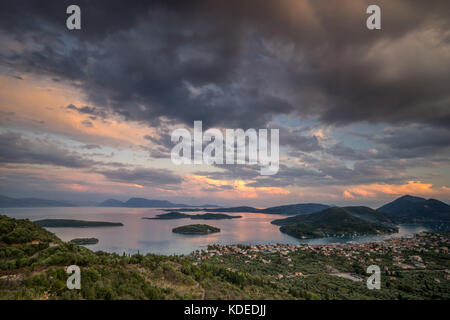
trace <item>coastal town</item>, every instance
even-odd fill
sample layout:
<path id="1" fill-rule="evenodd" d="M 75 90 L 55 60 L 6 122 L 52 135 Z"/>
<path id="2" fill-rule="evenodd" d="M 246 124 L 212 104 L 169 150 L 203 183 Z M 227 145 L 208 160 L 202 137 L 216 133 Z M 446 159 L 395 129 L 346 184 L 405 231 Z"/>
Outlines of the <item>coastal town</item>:
<path id="1" fill-rule="evenodd" d="M 208 246 L 206 250 L 198 250 L 190 255 L 199 263 L 203 261 L 215 259 L 214 261 L 227 264 L 231 261 L 239 261 L 246 265 L 254 265 L 261 264 L 266 265 L 275 264 L 280 267 L 280 272 L 273 275 L 280 280 L 287 277 L 304 277 L 309 276 L 300 269 L 307 263 L 306 257 L 315 257 L 315 261 L 324 261 L 323 265 L 319 265 L 311 274 L 327 273 L 356 281 L 363 280 L 353 272 L 347 272 L 357 270 L 351 266 L 361 266 L 378 265 L 389 279 L 395 281 L 399 272 L 416 271 L 443 271 L 443 279 L 448 280 L 450 276 L 450 258 L 448 250 L 450 239 L 448 233 L 431 233 L 423 232 L 412 237 L 393 239 L 377 242 L 350 244 L 311 245 L 305 244 L 271 244 L 245 245 L 227 245 L 217 244 Z M 437 282 L 443 280 L 436 278 Z M 298 271 L 295 267 L 300 267 Z"/>

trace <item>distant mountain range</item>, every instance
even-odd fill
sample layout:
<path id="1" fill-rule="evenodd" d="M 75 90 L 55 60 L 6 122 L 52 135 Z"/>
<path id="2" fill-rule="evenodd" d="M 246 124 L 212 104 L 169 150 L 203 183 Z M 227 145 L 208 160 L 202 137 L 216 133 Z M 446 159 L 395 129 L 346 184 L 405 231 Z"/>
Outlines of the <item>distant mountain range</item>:
<path id="1" fill-rule="evenodd" d="M 172 208 L 179 207 L 183 208 L 188 207 L 198 207 L 184 204 L 176 204 L 166 200 L 154 200 L 143 198 L 131 198 L 125 202 L 114 199 L 108 199 L 97 205 L 100 207 L 118 207 L 141 208 Z M 0 208 L 30 207 L 76 207 L 80 205 L 65 201 L 52 200 L 36 198 L 14 198 L 0 195 Z M 217 205 L 206 204 L 199 206 L 205 208 L 217 208 Z"/>
<path id="2" fill-rule="evenodd" d="M 428 199 L 406 195 L 405 195 L 377 209 L 378 212 L 388 213 L 396 217 L 401 222 L 417 222 L 440 221 L 446 221 L 450 222 L 450 206 L 444 202 L 434 199 Z"/>
<path id="3" fill-rule="evenodd" d="M 117 207 L 138 208 L 175 208 L 194 207 L 194 206 L 183 204 L 175 204 L 169 201 L 165 200 L 157 200 L 142 198 L 137 198 L 133 197 L 126 201 L 125 202 L 114 199 L 110 199 L 106 200 L 96 206 L 103 207 Z M 204 204 L 206 205 L 201 205 L 201 207 L 219 207 L 215 205 Z"/>
<path id="4" fill-rule="evenodd" d="M 0 208 L 28 207 L 76 207 L 76 205 L 67 201 L 59 201 L 43 199 L 35 198 L 13 198 L 0 195 Z"/>
<path id="5" fill-rule="evenodd" d="M 405 195 L 375 210 L 362 206 L 344 207 L 346 210 L 351 212 L 353 216 L 364 220 L 368 222 L 391 224 L 414 222 L 421 222 L 450 221 L 450 206 L 443 202 L 435 199 L 427 199 Z M 296 204 L 277 206 L 260 209 L 248 206 L 241 206 L 221 208 L 208 208 L 205 206 L 191 207 L 184 205 L 178 205 L 174 204 L 165 206 L 169 208 L 179 207 L 178 211 L 189 212 L 201 211 L 234 213 L 241 212 L 291 215 L 305 215 L 322 211 L 332 207 L 328 205 L 315 203 L 305 203 L 301 204 Z M 120 202 L 121 207 L 124 203 Z M 162 208 L 166 207 L 161 205 Z"/>
<path id="6" fill-rule="evenodd" d="M 370 223 L 381 223 L 391 225 L 402 223 L 427 222 L 450 222 L 450 206 L 444 202 L 434 199 L 428 199 L 406 195 L 397 199 L 374 210 L 367 207 L 344 207 L 345 210 L 351 213 L 354 217 Z M 230 213 L 243 212 L 273 214 L 296 215 L 305 215 L 322 211 L 332 207 L 328 205 L 315 203 L 306 203 L 286 205 L 270 207 L 262 209 L 246 206 L 239 206 L 235 207 L 221 208 L 216 205 L 205 204 L 199 206 L 195 206 L 184 204 L 178 204 L 165 200 L 159 200 L 133 197 L 126 201 L 122 201 L 114 199 L 107 199 L 96 206 L 103 207 L 147 208 L 178 208 L 178 211 L 189 212 L 201 211 L 216 212 L 226 212 Z M 29 207 L 76 207 L 76 204 L 66 201 L 62 201 L 33 198 L 14 198 L 0 195 L 0 208 Z"/>

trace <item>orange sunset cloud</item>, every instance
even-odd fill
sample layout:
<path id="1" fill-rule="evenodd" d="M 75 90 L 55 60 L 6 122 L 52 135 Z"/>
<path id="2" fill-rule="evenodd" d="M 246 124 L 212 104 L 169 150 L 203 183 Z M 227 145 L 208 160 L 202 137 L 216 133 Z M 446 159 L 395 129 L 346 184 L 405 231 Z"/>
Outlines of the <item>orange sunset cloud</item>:
<path id="1" fill-rule="evenodd" d="M 450 188 L 444 186 L 440 188 L 433 188 L 433 184 L 427 183 L 423 183 L 420 181 L 409 181 L 408 183 L 400 185 L 378 184 L 365 185 L 355 186 L 348 188 L 344 189 L 343 195 L 346 199 L 367 198 L 375 198 L 381 194 L 390 195 L 397 195 L 412 194 L 422 196 L 427 196 L 439 194 L 439 195 L 448 197 L 450 194 Z"/>

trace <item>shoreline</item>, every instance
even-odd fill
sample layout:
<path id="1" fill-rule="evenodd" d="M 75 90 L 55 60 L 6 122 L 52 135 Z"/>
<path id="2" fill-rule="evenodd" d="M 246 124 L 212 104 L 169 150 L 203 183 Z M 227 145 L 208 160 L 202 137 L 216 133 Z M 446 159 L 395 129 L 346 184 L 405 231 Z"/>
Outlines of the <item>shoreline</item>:
<path id="1" fill-rule="evenodd" d="M 314 244 L 300 243 L 295 244 L 279 242 L 273 243 L 269 242 L 265 243 L 250 244 L 246 243 L 229 243 L 231 244 L 214 243 L 203 245 L 196 249 L 188 253 L 180 254 L 175 253 L 167 254 L 152 252 L 145 252 L 144 255 L 149 254 L 159 255 L 169 257 L 187 257 L 195 255 L 196 252 L 208 251 L 208 247 L 229 247 L 227 248 L 236 247 L 234 248 L 243 247 L 251 247 L 282 248 L 290 247 L 299 249 L 306 248 L 316 249 L 321 248 L 334 248 L 339 247 L 357 249 L 371 245 L 411 239 L 417 236 L 422 236 L 428 233 L 432 233 L 443 232 L 441 231 L 432 231 L 429 230 L 425 231 L 421 231 L 417 233 L 405 235 L 397 237 L 385 239 L 381 239 L 358 243 L 354 243 L 351 241 L 343 243 Z M 84 246 L 93 252 L 104 251 L 110 253 L 121 254 L 126 251 L 121 252 L 117 251 L 93 250 L 90 247 Z M 134 252 L 126 253 L 131 255 L 142 252 L 139 248 Z"/>

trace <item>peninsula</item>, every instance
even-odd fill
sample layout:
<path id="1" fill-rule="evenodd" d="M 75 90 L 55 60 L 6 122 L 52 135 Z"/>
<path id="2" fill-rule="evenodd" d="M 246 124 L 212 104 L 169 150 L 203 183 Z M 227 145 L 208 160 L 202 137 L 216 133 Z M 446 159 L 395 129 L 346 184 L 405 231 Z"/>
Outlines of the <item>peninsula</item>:
<path id="1" fill-rule="evenodd" d="M 79 245 L 94 245 L 98 243 L 100 241 L 96 238 L 77 238 L 70 240 L 70 242 Z"/>
<path id="2" fill-rule="evenodd" d="M 123 226 L 123 224 L 118 222 L 93 221 L 76 220 L 68 219 L 45 219 L 41 220 L 34 221 L 36 224 L 42 227 L 56 228 L 59 227 L 73 227 L 77 228 L 94 227 L 110 227 Z"/>

